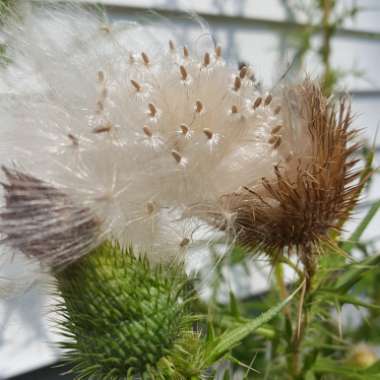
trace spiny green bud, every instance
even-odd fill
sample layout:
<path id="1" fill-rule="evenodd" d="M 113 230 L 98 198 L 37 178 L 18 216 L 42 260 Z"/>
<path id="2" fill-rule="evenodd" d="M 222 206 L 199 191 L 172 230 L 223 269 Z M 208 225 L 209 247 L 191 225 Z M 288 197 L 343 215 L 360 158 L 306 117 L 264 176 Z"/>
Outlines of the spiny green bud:
<path id="1" fill-rule="evenodd" d="M 144 259 L 135 257 L 131 248 L 124 251 L 110 243 L 105 243 L 79 262 L 72 265 L 57 275 L 59 289 L 65 302 L 58 308 L 63 320 L 60 324 L 69 340 L 62 344 L 66 350 L 66 359 L 74 366 L 72 371 L 78 375 L 77 379 L 107 379 L 112 380 L 140 378 L 145 379 L 181 379 L 194 378 L 198 369 L 193 370 L 186 357 L 199 352 L 199 335 L 193 332 L 189 313 L 187 308 L 189 293 L 183 270 L 178 266 L 165 267 L 159 266 L 153 267 Z"/>

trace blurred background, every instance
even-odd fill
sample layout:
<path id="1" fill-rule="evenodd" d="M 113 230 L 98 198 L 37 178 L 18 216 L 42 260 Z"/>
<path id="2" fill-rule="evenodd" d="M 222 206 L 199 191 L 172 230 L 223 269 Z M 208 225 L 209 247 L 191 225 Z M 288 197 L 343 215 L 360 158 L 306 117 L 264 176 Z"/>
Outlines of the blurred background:
<path id="1" fill-rule="evenodd" d="M 307 75 L 321 78 L 326 93 L 350 93 L 352 97 L 355 127 L 363 129 L 362 138 L 366 147 L 380 153 L 380 135 L 376 133 L 380 123 L 380 4 L 378 0 L 165 0 L 105 0 L 83 2 L 104 7 L 110 21 L 121 19 L 137 20 L 151 18 L 160 22 L 159 28 L 176 26 L 184 41 L 191 40 L 196 32 L 194 23 L 190 21 L 187 12 L 194 12 L 206 21 L 228 60 L 251 64 L 264 86 L 269 87 L 285 75 L 289 78 Z M 54 379 L 63 369 L 50 367 L 59 361 L 59 351 L 53 346 L 57 337 L 49 324 L 48 307 L 51 302 L 43 285 L 31 285 L 22 295 L 0 299 L 0 379 L 16 378 L 21 379 Z M 224 288 L 248 296 L 265 291 L 269 280 L 269 275 L 265 268 L 258 268 L 254 265 L 242 274 L 242 268 L 236 265 L 224 277 Z M 354 229 L 357 222 L 380 197 L 380 179 L 375 175 L 352 220 L 346 227 L 348 233 Z M 378 215 L 363 235 L 363 243 L 369 251 L 376 249 L 380 240 L 380 216 Z M 6 0 L 10 6 L 17 6 L 17 0 Z M 162 18 L 168 19 L 172 25 L 162 23 Z M 377 154 L 375 168 L 380 163 Z M 3 271 L 9 271 L 12 267 L 4 267 Z"/>

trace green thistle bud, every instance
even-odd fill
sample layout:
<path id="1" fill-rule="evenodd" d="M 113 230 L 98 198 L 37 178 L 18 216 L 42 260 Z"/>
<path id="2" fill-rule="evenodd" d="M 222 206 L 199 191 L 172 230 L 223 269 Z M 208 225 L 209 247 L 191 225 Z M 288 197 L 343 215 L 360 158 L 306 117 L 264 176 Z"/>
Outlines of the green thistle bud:
<path id="1" fill-rule="evenodd" d="M 191 355 L 193 363 L 201 364 L 201 360 L 193 361 L 199 352 L 199 336 L 192 331 L 192 326 L 186 300 L 190 295 L 183 272 L 179 266 L 163 267 L 151 267 L 147 260 L 135 257 L 131 248 L 124 251 L 110 243 L 105 243 L 79 262 L 72 265 L 57 275 L 58 285 L 65 302 L 58 308 L 63 320 L 60 324 L 69 341 L 62 344 L 66 351 L 66 358 L 73 366 L 73 372 L 77 374 L 79 379 L 89 378 L 94 379 L 179 379 L 193 378 L 200 371 L 186 360 L 187 355 Z"/>

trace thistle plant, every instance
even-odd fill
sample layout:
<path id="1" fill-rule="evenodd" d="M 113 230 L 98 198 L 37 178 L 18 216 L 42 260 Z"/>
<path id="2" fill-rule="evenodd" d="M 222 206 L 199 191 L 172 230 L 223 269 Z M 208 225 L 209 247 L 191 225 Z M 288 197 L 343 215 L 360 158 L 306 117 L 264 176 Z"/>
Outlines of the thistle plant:
<path id="1" fill-rule="evenodd" d="M 9 94 L 1 101 L 0 162 L 2 166 L 2 199 L 0 229 L 5 246 L 35 262 L 54 276 L 60 298 L 58 324 L 68 340 L 63 343 L 64 353 L 78 379 L 198 379 L 217 375 L 222 360 L 251 368 L 245 359 L 236 359 L 253 332 L 259 338 L 247 346 L 252 357 L 263 341 L 271 345 L 272 359 L 264 371 L 274 378 L 315 379 L 331 364 L 328 355 L 310 344 L 318 333 L 327 340 L 328 318 L 332 302 L 347 302 L 353 298 L 341 298 L 356 284 L 367 269 L 378 263 L 378 255 L 368 259 L 364 267 L 347 267 L 341 252 L 353 250 L 339 240 L 342 227 L 354 208 L 373 165 L 371 155 L 363 172 L 358 165 L 358 139 L 347 99 L 325 98 L 318 82 L 308 78 L 299 83 L 280 83 L 270 90 L 258 85 L 253 67 L 225 61 L 221 45 L 216 44 L 208 30 L 205 46 L 184 44 L 172 36 L 165 38 L 150 33 L 150 26 L 124 22 L 108 23 L 106 18 L 73 4 L 59 5 L 46 4 L 25 9 L 22 21 L 12 17 L 4 25 L 10 64 L 0 72 Z M 204 248 L 222 247 L 226 259 L 241 251 L 243 259 L 266 255 L 277 274 L 279 292 L 257 319 L 245 312 L 233 294 L 229 308 L 202 301 L 197 292 L 198 279 L 186 274 L 188 257 L 195 251 Z M 283 263 L 293 268 L 297 276 L 290 296 L 281 276 Z M 360 238 L 360 230 L 350 244 Z"/>

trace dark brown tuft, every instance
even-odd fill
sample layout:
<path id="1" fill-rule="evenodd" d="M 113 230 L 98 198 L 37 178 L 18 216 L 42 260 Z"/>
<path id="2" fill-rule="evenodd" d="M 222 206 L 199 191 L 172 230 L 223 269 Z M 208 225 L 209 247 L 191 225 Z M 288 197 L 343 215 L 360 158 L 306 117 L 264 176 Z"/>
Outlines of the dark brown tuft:
<path id="1" fill-rule="evenodd" d="M 8 182 L 2 184 L 5 191 L 5 206 L 0 212 L 0 231 L 5 237 L 3 242 L 22 252 L 27 256 L 37 258 L 43 263 L 56 268 L 74 261 L 93 248 L 98 235 L 100 224 L 98 220 L 89 209 L 76 206 L 67 195 L 48 184 L 32 176 L 27 175 L 17 170 L 3 167 L 2 169 Z"/>

